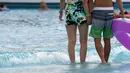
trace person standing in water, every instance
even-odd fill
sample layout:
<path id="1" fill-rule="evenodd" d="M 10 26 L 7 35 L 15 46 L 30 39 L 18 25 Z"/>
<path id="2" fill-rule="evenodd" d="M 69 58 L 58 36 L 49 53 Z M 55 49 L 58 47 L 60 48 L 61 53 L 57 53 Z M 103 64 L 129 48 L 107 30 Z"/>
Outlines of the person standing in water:
<path id="1" fill-rule="evenodd" d="M 91 23 L 86 21 L 90 21 L 89 19 L 91 15 L 90 14 L 88 7 L 88 0 L 67 0 L 67 5 L 65 10 L 66 20 L 66 26 L 65 24 L 66 28 L 68 37 L 68 51 L 71 62 L 71 63 L 75 63 L 75 52 L 76 36 L 77 28 L 79 29 L 80 41 L 80 62 L 83 63 L 85 62 L 86 56 L 87 46 L 88 30 L 88 24 Z M 60 0 L 60 4 L 59 19 L 62 20 L 63 12 L 65 1 L 66 0 Z"/>
<path id="2" fill-rule="evenodd" d="M 3 11 L 10 10 L 8 9 L 6 4 L 2 4 L 0 7 L 0 11 Z"/>
<path id="3" fill-rule="evenodd" d="M 40 3 L 40 8 L 37 10 L 44 11 L 49 10 L 46 3 L 43 1 Z"/>
<path id="4" fill-rule="evenodd" d="M 111 39 L 113 36 L 112 28 L 112 24 L 114 17 L 114 9 L 112 0 L 95 0 L 92 14 L 93 18 L 92 21 L 92 25 L 90 33 L 90 36 L 94 38 L 95 44 L 96 49 L 100 57 L 101 61 L 102 64 L 106 64 L 108 62 L 109 56 L 111 49 L 111 45 L 110 41 L 111 43 Z M 121 17 L 124 17 L 124 13 L 123 6 L 121 0 L 116 0 L 116 1 L 121 13 Z M 103 38 L 104 44 L 102 47 L 101 40 L 102 34 L 103 32 Z M 93 0 L 90 1 L 91 5 L 92 5 L 93 4 Z M 90 8 L 90 10 L 92 10 L 92 6 Z"/>

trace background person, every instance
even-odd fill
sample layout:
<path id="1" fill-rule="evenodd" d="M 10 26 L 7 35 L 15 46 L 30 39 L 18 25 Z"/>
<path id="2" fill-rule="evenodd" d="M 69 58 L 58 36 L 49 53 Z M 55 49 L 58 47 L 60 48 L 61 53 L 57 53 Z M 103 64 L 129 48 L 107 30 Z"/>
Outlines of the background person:
<path id="1" fill-rule="evenodd" d="M 10 10 L 8 9 L 6 4 L 2 4 L 0 7 L 0 8 L 1 11 Z"/>
<path id="2" fill-rule="evenodd" d="M 43 1 L 40 3 L 40 7 L 41 8 L 37 9 L 43 11 L 48 10 L 47 4 Z"/>

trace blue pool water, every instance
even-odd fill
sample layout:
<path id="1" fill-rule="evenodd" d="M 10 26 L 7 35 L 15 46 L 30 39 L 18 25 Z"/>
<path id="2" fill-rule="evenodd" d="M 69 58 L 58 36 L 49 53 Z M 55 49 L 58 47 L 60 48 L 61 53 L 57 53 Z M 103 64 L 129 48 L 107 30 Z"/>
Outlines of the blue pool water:
<path id="1" fill-rule="evenodd" d="M 6 12 L 0 12 L 0 73 L 57 73 L 96 73 L 94 72 L 101 73 L 130 73 L 130 69 L 127 67 L 130 67 L 130 51 L 129 51 L 118 42 L 115 37 L 112 40 L 112 49 L 110 57 L 110 61 L 111 63 L 107 65 L 99 65 L 100 61 L 96 51 L 95 50 L 93 39 L 89 36 L 88 43 L 88 49 L 87 60 L 86 58 L 87 63 L 82 65 L 78 64 L 74 65 L 70 65 L 69 59 L 67 51 L 67 40 L 66 31 L 64 26 L 64 22 L 59 21 L 58 16 L 58 10 L 53 10 L 42 12 L 32 9 L 25 9 L 21 10 L 13 10 Z M 79 63 L 79 42 L 77 41 L 76 50 L 76 62 Z M 77 35 L 77 40 L 78 40 L 78 33 Z"/>

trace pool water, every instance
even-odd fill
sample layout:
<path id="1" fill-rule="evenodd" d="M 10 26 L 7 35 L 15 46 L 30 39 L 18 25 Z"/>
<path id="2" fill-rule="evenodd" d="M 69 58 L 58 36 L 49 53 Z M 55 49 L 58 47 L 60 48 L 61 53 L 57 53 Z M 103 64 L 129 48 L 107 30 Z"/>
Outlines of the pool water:
<path id="1" fill-rule="evenodd" d="M 94 72 L 101 73 L 121 73 L 121 72 L 125 73 L 129 73 L 130 71 L 127 67 L 130 67 L 130 52 L 124 47 L 119 43 L 115 37 L 112 40 L 112 49 L 110 57 L 110 64 L 106 65 L 100 65 L 100 60 L 95 49 L 94 45 L 93 38 L 89 37 L 88 42 L 88 52 L 86 60 L 88 62 L 80 66 L 79 61 L 79 41 L 77 41 L 77 42 L 76 49 L 76 61 L 78 64 L 70 65 L 70 63 L 67 51 L 67 41 L 66 30 L 64 25 L 64 21 L 59 21 L 58 16 L 58 10 L 42 11 L 40 12 L 36 10 L 32 9 L 19 9 L 21 10 L 16 9 L 18 10 L 13 10 L 6 12 L 7 11 L 0 12 L 0 73 L 51 73 L 82 73 L 96 73 Z M 77 33 L 77 39 L 78 40 L 79 35 Z"/>

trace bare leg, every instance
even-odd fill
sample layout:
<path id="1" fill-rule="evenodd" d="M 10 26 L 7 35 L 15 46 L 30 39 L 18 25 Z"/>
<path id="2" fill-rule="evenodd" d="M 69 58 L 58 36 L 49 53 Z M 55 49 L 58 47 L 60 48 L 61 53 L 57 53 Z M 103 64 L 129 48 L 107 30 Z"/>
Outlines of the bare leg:
<path id="1" fill-rule="evenodd" d="M 75 48 L 76 40 L 76 36 L 77 26 L 70 26 L 66 25 L 66 27 L 68 38 L 68 51 L 71 62 L 71 63 L 75 63 Z"/>
<path id="2" fill-rule="evenodd" d="M 111 49 L 110 40 L 110 38 L 104 38 L 104 45 L 105 43 L 104 50 L 104 56 L 107 63 L 108 61 Z"/>
<path id="3" fill-rule="evenodd" d="M 87 24 L 83 24 L 79 26 L 78 25 L 80 37 L 80 62 L 83 63 L 85 62 L 86 57 L 87 45 L 88 31 L 88 25 Z"/>
<path id="4" fill-rule="evenodd" d="M 95 46 L 101 60 L 102 64 L 106 64 L 106 62 L 104 56 L 103 48 L 101 43 L 101 39 L 100 38 L 96 38 L 94 39 L 95 41 Z"/>

